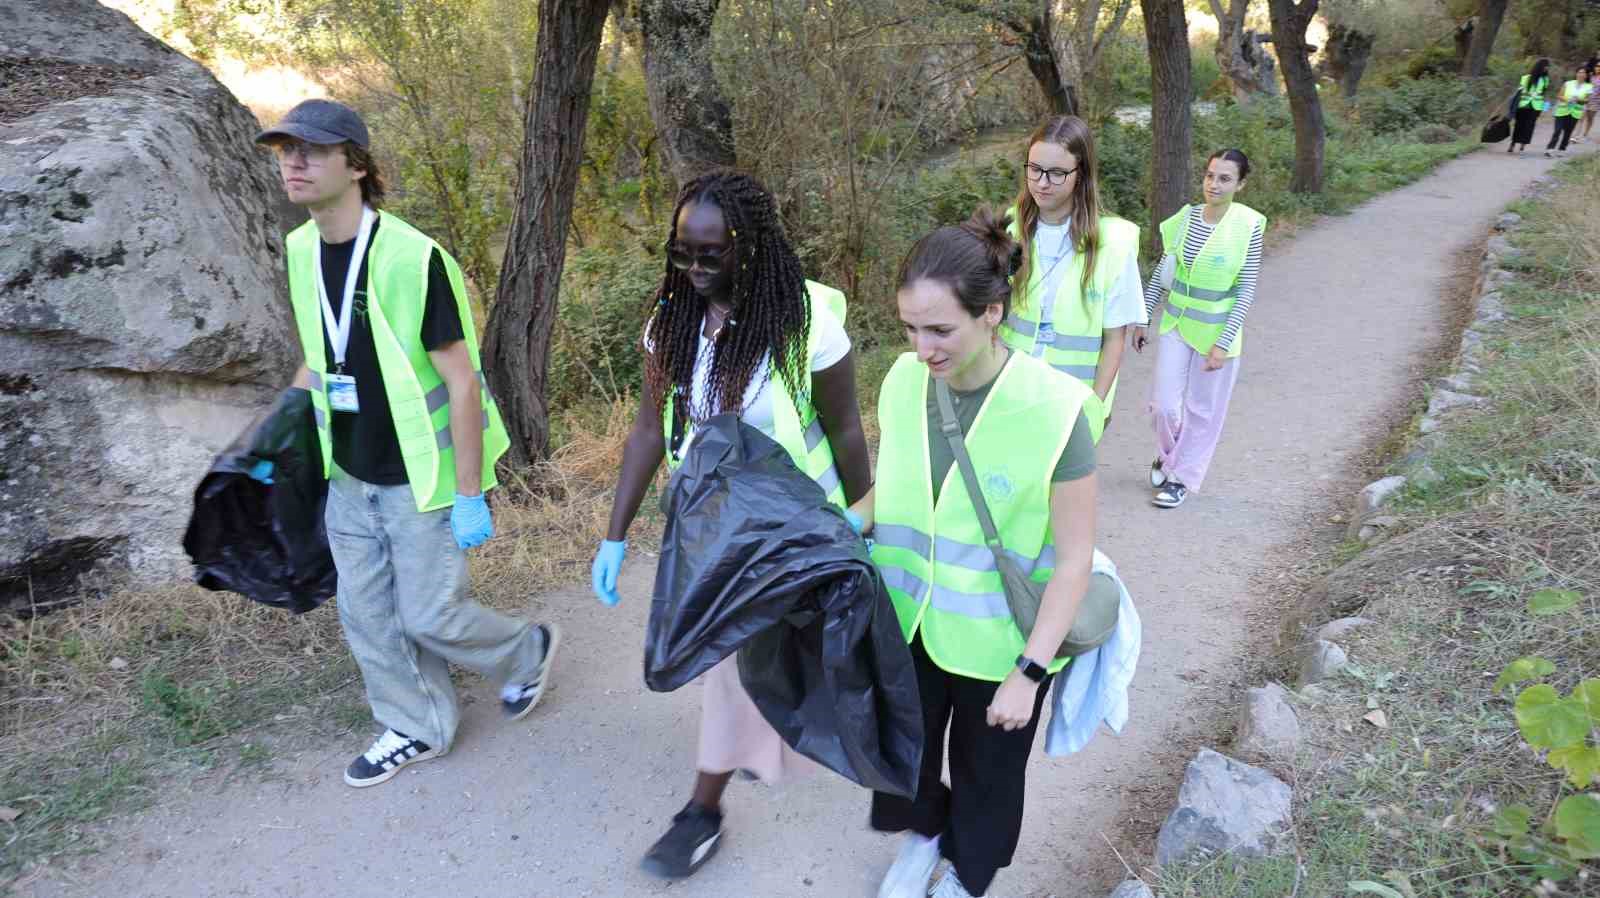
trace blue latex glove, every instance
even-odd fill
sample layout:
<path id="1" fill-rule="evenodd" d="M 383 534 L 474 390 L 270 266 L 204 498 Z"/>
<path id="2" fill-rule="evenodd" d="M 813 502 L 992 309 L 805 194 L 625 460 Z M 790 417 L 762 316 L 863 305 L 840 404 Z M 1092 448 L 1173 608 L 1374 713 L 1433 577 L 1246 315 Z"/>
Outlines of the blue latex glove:
<path id="1" fill-rule="evenodd" d="M 856 513 L 849 509 L 844 509 L 843 514 L 845 518 L 857 535 L 862 534 L 864 523 L 861 517 Z"/>
<path id="2" fill-rule="evenodd" d="M 273 483 L 274 462 L 267 460 L 258 460 L 247 472 L 247 476 L 258 482 L 269 485 Z"/>
<path id="3" fill-rule="evenodd" d="M 620 601 L 620 597 L 616 591 L 617 582 L 626 552 L 626 541 L 603 540 L 595 557 L 592 568 L 592 588 L 597 598 L 605 605 L 615 607 Z"/>
<path id="4" fill-rule="evenodd" d="M 459 548 L 464 550 L 478 546 L 493 536 L 493 526 L 491 516 L 484 495 L 480 494 L 475 496 L 456 495 L 451 515 L 451 528 Z"/>

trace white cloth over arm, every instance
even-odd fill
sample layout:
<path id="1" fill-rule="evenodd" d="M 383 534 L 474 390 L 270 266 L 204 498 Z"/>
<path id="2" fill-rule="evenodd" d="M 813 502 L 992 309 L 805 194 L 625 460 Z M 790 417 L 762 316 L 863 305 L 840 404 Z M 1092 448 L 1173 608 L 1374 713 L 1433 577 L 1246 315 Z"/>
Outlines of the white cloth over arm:
<path id="1" fill-rule="evenodd" d="M 1122 731 L 1129 714 L 1128 692 L 1134 676 L 1141 648 L 1142 626 L 1130 595 L 1109 558 L 1096 548 L 1092 566 L 1093 573 L 1106 573 L 1116 581 L 1121 594 L 1117 624 L 1111 638 L 1094 652 L 1075 658 L 1063 676 L 1056 676 L 1051 697 L 1051 717 L 1046 734 L 1045 751 L 1047 755 L 1058 756 L 1079 752 L 1090 742 L 1103 722 L 1118 734 Z"/>

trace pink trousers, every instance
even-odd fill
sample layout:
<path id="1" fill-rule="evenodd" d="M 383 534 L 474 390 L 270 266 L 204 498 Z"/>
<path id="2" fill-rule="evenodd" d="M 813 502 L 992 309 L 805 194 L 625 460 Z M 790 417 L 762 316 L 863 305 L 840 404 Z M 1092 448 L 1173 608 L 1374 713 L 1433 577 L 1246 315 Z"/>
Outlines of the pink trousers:
<path id="1" fill-rule="evenodd" d="M 806 774 L 816 769 L 815 763 L 791 749 L 760 713 L 739 680 L 736 656 L 729 656 L 703 675 L 703 700 L 696 768 L 703 773 L 719 774 L 743 769 L 765 782 L 774 783 Z"/>
<path id="2" fill-rule="evenodd" d="M 1201 487 L 1219 441 L 1232 392 L 1238 376 L 1239 358 L 1228 359 L 1220 370 L 1204 371 L 1205 357 L 1186 343 L 1175 328 L 1160 336 L 1149 407 L 1158 448 L 1158 457 L 1167 476 L 1196 491 Z"/>

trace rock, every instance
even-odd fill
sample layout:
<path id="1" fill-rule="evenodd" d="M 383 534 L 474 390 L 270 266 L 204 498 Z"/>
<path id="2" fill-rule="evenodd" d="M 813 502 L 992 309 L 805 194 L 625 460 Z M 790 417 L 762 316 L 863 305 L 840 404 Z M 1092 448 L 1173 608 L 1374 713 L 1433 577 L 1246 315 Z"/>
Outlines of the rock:
<path id="1" fill-rule="evenodd" d="M 1487 272 L 1483 280 L 1482 289 L 1485 293 L 1498 290 L 1507 285 L 1517 281 L 1517 276 L 1511 272 L 1496 268 Z"/>
<path id="2" fill-rule="evenodd" d="M 1275 682 L 1263 687 L 1248 689 L 1239 720 L 1235 744 L 1239 754 L 1248 757 L 1252 756 L 1288 764 L 1295 760 L 1299 742 L 1298 718 L 1289 700 L 1291 696 L 1284 687 Z"/>
<path id="3" fill-rule="evenodd" d="M 1442 389 L 1434 390 L 1430 398 L 1427 412 L 1428 416 L 1438 416 L 1455 409 L 1480 405 L 1486 401 L 1484 398 Z"/>
<path id="4" fill-rule="evenodd" d="M 114 658 L 108 663 L 108 667 L 113 670 L 124 670 L 128 668 L 129 662 L 125 659 L 119 656 Z"/>
<path id="5" fill-rule="evenodd" d="M 1430 416 L 1425 416 L 1419 423 L 1419 432 L 1425 435 L 1434 433 L 1440 429 L 1441 423 L 1438 419 Z"/>
<path id="6" fill-rule="evenodd" d="M 1428 461 L 1422 461 L 1411 467 L 1408 474 L 1412 481 L 1418 488 L 1425 489 L 1439 483 L 1444 479 Z"/>
<path id="7" fill-rule="evenodd" d="M 51 60 L 63 66 L 113 66 L 127 79 L 95 94 L 55 102 L 0 126 L 0 347 L 0 417 L 8 422 L 0 436 L 0 608 L 27 589 L 57 599 L 90 570 L 128 570 L 143 582 L 157 582 L 189 572 L 179 544 L 195 485 L 219 452 L 287 381 L 300 359 L 287 302 L 280 221 L 273 211 L 282 192 L 269 155 L 253 145 L 256 119 L 202 67 L 151 38 L 123 15 L 90 0 L 33 0 L 0 6 L 0 57 Z"/>
<path id="8" fill-rule="evenodd" d="M 1521 223 L 1523 219 L 1519 214 L 1511 212 L 1507 212 L 1501 214 L 1497 219 L 1494 227 L 1498 231 L 1504 231 L 1512 228 Z"/>
<path id="9" fill-rule="evenodd" d="M 1132 879 L 1119 884 L 1107 898 L 1154 898 L 1152 891 L 1142 880 Z"/>
<path id="10" fill-rule="evenodd" d="M 1156 862 L 1163 866 L 1175 863 L 1198 851 L 1218 856 L 1224 852 L 1246 857 L 1265 857 L 1291 849 L 1291 788 L 1268 772 L 1203 748 L 1188 766 L 1177 806 L 1163 825 L 1158 836 Z"/>
<path id="11" fill-rule="evenodd" d="M 1356 536 L 1363 543 L 1370 544 L 1386 531 L 1399 523 L 1399 519 L 1391 515 L 1379 515 L 1368 520 L 1358 531 Z"/>
<path id="12" fill-rule="evenodd" d="M 1496 235 L 1488 240 L 1486 246 L 1486 256 L 1503 260 L 1512 260 L 1522 255 L 1522 251 L 1512 244 L 1510 240 L 1504 236 Z"/>
<path id="13" fill-rule="evenodd" d="M 1349 535 L 1355 535 L 1368 520 L 1401 489 L 1407 484 L 1406 476 L 1395 475 L 1386 477 L 1367 485 L 1358 494 L 1348 531 Z"/>
<path id="14" fill-rule="evenodd" d="M 1505 297 L 1500 291 L 1488 291 L 1480 294 L 1477 305 L 1477 312 L 1480 317 L 1490 311 L 1498 313 L 1503 318 L 1505 314 Z"/>
<path id="15" fill-rule="evenodd" d="M 1334 620 L 1322 625 L 1315 633 L 1315 639 L 1331 642 L 1336 642 L 1347 637 L 1356 630 L 1374 623 L 1367 618 L 1355 616 Z"/>
<path id="16" fill-rule="evenodd" d="M 1299 684 L 1304 685 L 1318 683 L 1334 675 L 1348 664 L 1348 656 L 1340 646 L 1326 640 L 1318 639 L 1302 646 L 1299 673 Z"/>
<path id="17" fill-rule="evenodd" d="M 1470 372 L 1458 372 L 1440 379 L 1439 384 L 1443 388 L 1458 392 L 1467 392 L 1473 389 L 1473 379 Z"/>

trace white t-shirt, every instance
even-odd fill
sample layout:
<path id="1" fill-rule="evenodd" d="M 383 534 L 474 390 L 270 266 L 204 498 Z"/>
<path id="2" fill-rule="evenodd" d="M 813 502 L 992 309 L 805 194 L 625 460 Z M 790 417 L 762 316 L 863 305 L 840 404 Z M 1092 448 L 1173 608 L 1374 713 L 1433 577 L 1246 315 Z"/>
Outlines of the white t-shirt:
<path id="1" fill-rule="evenodd" d="M 809 361 L 809 370 L 813 373 L 826 370 L 841 361 L 853 347 L 843 326 L 831 310 L 813 305 L 811 326 L 818 332 L 817 346 Z M 770 352 L 761 362 L 750 382 L 743 403 L 742 421 L 769 436 L 776 438 L 772 401 L 773 387 L 770 376 Z M 692 386 L 692 408 L 705 408 L 708 389 L 707 382 L 712 354 L 702 325 Z M 655 349 L 648 335 L 648 323 L 644 343 L 647 353 Z"/>
<path id="2" fill-rule="evenodd" d="M 1041 325 L 1052 324 L 1054 296 L 1072 267 L 1072 256 L 1075 252 L 1070 236 L 1070 218 L 1058 226 L 1038 221 L 1034 240 L 1034 267 L 1048 273 L 1043 283 L 1041 306 Z M 1131 325 L 1144 325 L 1148 323 L 1141 287 L 1141 279 L 1135 254 L 1130 253 L 1113 287 L 1104 298 L 1102 329 L 1109 329 Z"/>

